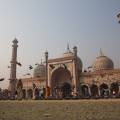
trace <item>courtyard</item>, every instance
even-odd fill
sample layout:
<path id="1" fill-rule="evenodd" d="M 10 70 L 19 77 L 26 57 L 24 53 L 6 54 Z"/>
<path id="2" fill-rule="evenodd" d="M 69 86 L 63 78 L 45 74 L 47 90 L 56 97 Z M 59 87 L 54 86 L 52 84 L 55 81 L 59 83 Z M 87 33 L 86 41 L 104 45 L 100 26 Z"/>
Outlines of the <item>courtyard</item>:
<path id="1" fill-rule="evenodd" d="M 97 100 L 31 100 L 13 101 L 7 101 L 9 100 L 4 101 L 0 101 L 0 120 L 120 120 L 120 99 L 101 99 Z"/>

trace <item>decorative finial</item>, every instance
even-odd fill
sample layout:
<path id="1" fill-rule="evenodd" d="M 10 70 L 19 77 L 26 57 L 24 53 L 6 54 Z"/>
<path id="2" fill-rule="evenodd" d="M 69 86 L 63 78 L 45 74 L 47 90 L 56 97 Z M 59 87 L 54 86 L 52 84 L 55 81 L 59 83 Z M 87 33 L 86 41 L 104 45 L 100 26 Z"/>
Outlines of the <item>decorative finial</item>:
<path id="1" fill-rule="evenodd" d="M 48 51 L 46 49 L 45 54 L 45 58 L 47 61 L 48 57 Z"/>
<path id="2" fill-rule="evenodd" d="M 69 42 L 68 44 L 67 42 L 67 52 L 70 52 Z"/>
<path id="3" fill-rule="evenodd" d="M 13 43 L 16 43 L 17 45 L 18 41 L 16 37 L 15 37 L 13 41 Z"/>
<path id="4" fill-rule="evenodd" d="M 100 49 L 100 56 L 104 56 L 104 55 L 101 48 Z"/>
<path id="5" fill-rule="evenodd" d="M 43 63 L 41 58 L 41 65 Z"/>
<path id="6" fill-rule="evenodd" d="M 48 56 L 48 50 L 46 48 L 45 55 Z"/>

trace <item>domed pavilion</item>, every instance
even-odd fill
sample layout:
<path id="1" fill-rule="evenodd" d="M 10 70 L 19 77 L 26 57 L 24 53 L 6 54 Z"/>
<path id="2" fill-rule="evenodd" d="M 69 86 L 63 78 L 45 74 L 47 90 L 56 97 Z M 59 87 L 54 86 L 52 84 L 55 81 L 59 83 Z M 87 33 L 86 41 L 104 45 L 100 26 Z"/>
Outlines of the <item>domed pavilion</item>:
<path id="1" fill-rule="evenodd" d="M 108 57 L 102 54 L 104 53 L 100 52 L 100 56 L 96 57 L 96 59 L 93 65 L 93 69 L 94 71 L 105 70 L 110 70 L 114 69 L 114 64 L 112 60 Z"/>

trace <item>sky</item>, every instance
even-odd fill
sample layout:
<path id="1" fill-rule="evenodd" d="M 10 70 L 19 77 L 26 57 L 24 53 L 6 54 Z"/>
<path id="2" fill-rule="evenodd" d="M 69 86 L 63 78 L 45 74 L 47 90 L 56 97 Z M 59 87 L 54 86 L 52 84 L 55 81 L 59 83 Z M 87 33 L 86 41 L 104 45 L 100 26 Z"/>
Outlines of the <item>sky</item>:
<path id="1" fill-rule="evenodd" d="M 22 78 L 24 74 L 30 72 L 27 65 L 33 65 L 37 62 L 39 64 L 42 58 L 44 62 L 44 53 L 47 49 L 49 53 L 49 58 L 55 58 L 62 55 L 66 51 L 68 42 L 71 50 L 74 46 L 78 46 L 78 55 L 81 59 L 83 63 L 83 69 L 86 69 L 87 67 L 92 65 L 95 60 L 96 56 L 98 56 L 100 47 L 105 55 L 112 59 L 114 63 L 116 68 L 120 67 L 120 25 L 117 20 L 116 16 L 120 11 L 120 0 L 0 0 L 0 78 L 4 77 L 6 79 L 2 82 L 0 82 L 0 87 L 4 88 L 8 88 L 10 70 L 7 66 L 11 65 L 10 64 L 12 49 L 12 42 L 16 37 L 19 41 L 18 54 L 18 62 L 22 62 L 22 67 L 17 67 L 17 78 Z"/>

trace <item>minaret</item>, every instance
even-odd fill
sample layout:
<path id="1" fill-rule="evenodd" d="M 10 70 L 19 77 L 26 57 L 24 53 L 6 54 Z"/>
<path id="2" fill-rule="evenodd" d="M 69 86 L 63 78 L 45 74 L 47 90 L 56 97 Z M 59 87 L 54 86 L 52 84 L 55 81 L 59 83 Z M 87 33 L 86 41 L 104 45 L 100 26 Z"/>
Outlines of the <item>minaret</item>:
<path id="1" fill-rule="evenodd" d="M 73 69 L 74 67 L 73 74 L 74 74 L 73 77 L 74 75 L 73 80 L 74 78 L 73 82 L 74 86 L 74 91 L 73 89 L 75 97 L 77 94 L 77 88 L 78 78 L 77 65 L 77 47 L 75 45 L 73 48 L 74 57 L 73 64 Z"/>
<path id="2" fill-rule="evenodd" d="M 48 72 L 47 74 L 48 70 L 47 71 L 48 67 L 48 51 L 46 51 L 45 54 L 45 60 L 46 68 L 45 72 L 46 74 L 45 73 L 46 81 L 46 88 L 48 85 Z"/>
<path id="3" fill-rule="evenodd" d="M 18 45 L 17 44 L 18 42 L 16 38 L 13 40 L 12 50 L 12 54 L 11 65 L 10 78 L 10 82 L 9 87 L 10 85 L 10 90 L 11 94 L 10 95 L 11 99 L 15 99 L 16 83 L 17 79 L 16 78 L 16 72 L 17 58 L 17 49 Z"/>
<path id="4" fill-rule="evenodd" d="M 69 43 L 67 43 L 67 53 L 71 52 L 70 51 Z"/>
<path id="5" fill-rule="evenodd" d="M 46 51 L 45 54 L 45 61 L 46 65 L 45 74 L 46 86 L 45 92 L 45 96 L 47 99 L 50 94 L 50 90 L 48 84 L 48 51 Z"/>

